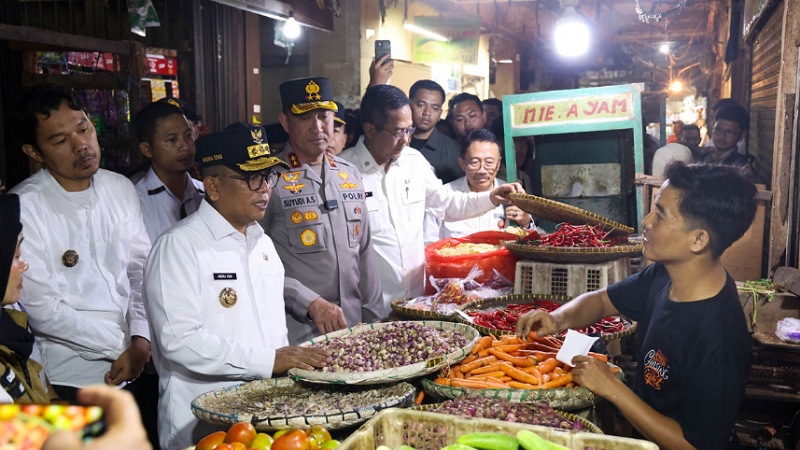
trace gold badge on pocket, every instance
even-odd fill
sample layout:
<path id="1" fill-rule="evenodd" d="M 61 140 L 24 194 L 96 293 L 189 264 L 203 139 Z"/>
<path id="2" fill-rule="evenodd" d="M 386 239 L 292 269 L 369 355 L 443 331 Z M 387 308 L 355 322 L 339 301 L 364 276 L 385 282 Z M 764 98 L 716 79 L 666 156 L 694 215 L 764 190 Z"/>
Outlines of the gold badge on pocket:
<path id="1" fill-rule="evenodd" d="M 236 304 L 238 299 L 238 295 L 234 289 L 229 287 L 225 287 L 220 293 L 219 296 L 219 300 L 222 306 L 226 308 L 231 308 Z"/>
<path id="2" fill-rule="evenodd" d="M 79 256 L 77 251 L 71 249 L 64 252 L 61 259 L 63 265 L 70 268 L 76 266 L 79 261 Z"/>

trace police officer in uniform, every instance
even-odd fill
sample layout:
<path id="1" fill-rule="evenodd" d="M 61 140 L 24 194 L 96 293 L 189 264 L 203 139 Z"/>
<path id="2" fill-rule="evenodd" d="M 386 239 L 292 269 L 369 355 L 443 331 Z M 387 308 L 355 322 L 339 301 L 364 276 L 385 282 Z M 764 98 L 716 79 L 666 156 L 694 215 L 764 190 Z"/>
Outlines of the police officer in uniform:
<path id="1" fill-rule="evenodd" d="M 278 119 L 290 137 L 287 147 L 280 157 L 292 167 L 282 174 L 271 196 L 266 217 L 260 222 L 274 242 L 286 270 L 284 293 L 289 341 L 294 345 L 319 335 L 364 322 L 374 322 L 386 316 L 375 258 L 372 251 L 364 189 L 359 171 L 350 163 L 327 152 L 337 106 L 334 101 L 330 82 L 327 78 L 311 77 L 286 81 L 279 86 L 283 107 Z"/>

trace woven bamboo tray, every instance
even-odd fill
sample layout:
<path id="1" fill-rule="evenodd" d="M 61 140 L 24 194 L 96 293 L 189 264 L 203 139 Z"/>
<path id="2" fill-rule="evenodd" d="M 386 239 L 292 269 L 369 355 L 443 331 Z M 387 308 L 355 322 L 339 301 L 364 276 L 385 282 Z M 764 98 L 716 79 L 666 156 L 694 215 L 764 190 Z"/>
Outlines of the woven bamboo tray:
<path id="1" fill-rule="evenodd" d="M 464 306 L 461 310 L 465 315 L 458 315 L 457 320 L 474 328 L 484 335 L 493 335 L 498 337 L 504 335 L 513 334 L 513 331 L 502 330 L 474 324 L 466 319 L 466 312 L 470 310 L 487 310 L 512 304 L 527 304 L 534 303 L 538 300 L 552 301 L 563 304 L 572 299 L 566 296 L 554 295 L 530 294 L 515 294 L 506 296 L 489 299 L 480 300 Z M 633 334 L 636 330 L 638 326 L 637 322 L 620 317 L 626 326 L 622 331 L 611 333 L 600 333 L 600 338 L 607 341 L 627 336 Z M 561 340 L 564 336 L 556 336 Z"/>
<path id="2" fill-rule="evenodd" d="M 398 317 L 416 320 L 422 319 L 423 320 L 434 320 L 455 322 L 456 320 L 455 314 L 447 315 L 429 310 L 416 309 L 404 306 L 404 303 L 410 299 L 396 299 L 391 302 L 391 309 Z"/>
<path id="3" fill-rule="evenodd" d="M 423 378 L 422 383 L 424 391 L 428 394 L 439 399 L 449 399 L 463 396 L 500 398 L 511 402 L 528 403 L 544 402 L 555 409 L 567 411 L 579 410 L 593 406 L 603 400 L 584 387 L 544 389 L 477 389 L 446 386 L 435 383 L 432 379 Z M 624 380 L 624 373 L 620 370 L 616 375 L 618 379 Z M 617 367 L 609 363 L 610 367 Z"/>
<path id="4" fill-rule="evenodd" d="M 389 383 L 407 380 L 435 372 L 448 365 L 457 363 L 469 355 L 480 336 L 479 332 L 469 325 L 459 323 L 438 321 L 420 321 L 416 323 L 429 327 L 444 330 L 455 330 L 465 335 L 467 340 L 466 346 L 445 356 L 398 367 L 366 372 L 325 372 L 317 370 L 312 371 L 295 368 L 289 370 L 288 375 L 297 380 L 326 384 L 348 384 L 359 385 Z M 357 334 L 365 331 L 378 329 L 389 326 L 392 322 L 382 323 L 364 324 L 327 334 L 308 341 L 300 346 L 308 346 L 339 337 Z"/>
<path id="5" fill-rule="evenodd" d="M 338 429 L 362 423 L 382 410 L 391 407 L 402 407 L 411 405 L 416 389 L 408 383 L 400 383 L 372 388 L 356 387 L 310 387 L 287 378 L 279 378 L 258 380 L 202 394 L 192 401 L 191 406 L 194 415 L 204 421 L 216 424 L 231 424 L 239 422 L 250 422 L 260 431 L 296 428 L 307 428 L 317 425 L 322 425 L 330 429 Z M 295 413 L 287 414 L 276 408 L 276 404 L 289 396 L 301 396 L 307 399 L 317 395 L 320 400 L 329 399 L 334 403 L 348 396 L 354 407 L 347 410 L 319 407 L 319 411 L 303 415 Z"/>
<path id="6" fill-rule="evenodd" d="M 529 241 L 509 241 L 504 244 L 510 252 L 523 259 L 541 262 L 562 263 L 577 263 L 590 264 L 616 260 L 621 258 L 641 255 L 643 247 L 641 243 L 622 244 L 611 247 L 558 247 L 537 245 Z"/>
<path id="7" fill-rule="evenodd" d="M 579 422 L 587 432 L 599 434 L 603 434 L 603 431 L 596 425 L 590 421 L 582 417 L 566 412 L 567 411 L 554 410 L 556 414 L 557 414 L 572 422 Z M 430 404 L 428 405 L 423 405 L 410 408 L 412 410 L 425 411 L 427 412 L 437 404 Z M 470 417 L 468 416 L 458 416 L 461 417 Z"/>
<path id="8" fill-rule="evenodd" d="M 404 444 L 409 445 L 418 450 L 437 450 L 455 442 L 462 435 L 477 432 L 502 432 L 513 435 L 520 430 L 529 430 L 555 443 L 571 449 L 582 450 L 589 448 L 596 450 L 659 450 L 656 445 L 647 441 L 591 433 L 562 431 L 553 428 L 484 419 L 472 419 L 443 414 L 393 408 L 381 412 L 364 424 L 337 448 L 340 450 L 373 450 L 382 444 L 394 449 Z"/>
<path id="9" fill-rule="evenodd" d="M 556 223 L 566 222 L 576 225 L 580 224 L 599 225 L 611 231 L 610 236 L 614 237 L 627 236 L 631 234 L 635 231 L 633 228 L 623 224 L 606 218 L 586 210 L 574 206 L 537 196 L 523 193 L 512 193 L 509 197 L 512 203 L 535 217 Z"/>

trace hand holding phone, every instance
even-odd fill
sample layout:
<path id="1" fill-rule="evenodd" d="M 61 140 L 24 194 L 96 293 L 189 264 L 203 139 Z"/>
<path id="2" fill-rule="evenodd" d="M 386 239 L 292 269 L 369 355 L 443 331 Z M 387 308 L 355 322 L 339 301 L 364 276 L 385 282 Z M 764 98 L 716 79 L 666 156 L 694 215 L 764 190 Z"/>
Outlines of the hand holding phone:
<path id="1" fill-rule="evenodd" d="M 371 64 L 369 70 L 370 80 L 367 87 L 383 84 L 388 84 L 394 68 L 394 62 L 391 58 L 391 45 L 389 40 L 375 40 L 375 58 Z"/>
<path id="2" fill-rule="evenodd" d="M 99 385 L 82 388 L 78 393 L 78 398 L 81 402 L 101 406 L 105 412 L 106 431 L 99 437 L 90 442 L 82 443 L 71 433 L 59 432 L 52 435 L 45 444 L 42 450 L 86 450 L 105 449 L 126 450 L 144 450 L 151 449 L 146 432 L 142 424 L 139 410 L 133 397 L 128 391 L 108 386 Z"/>
<path id="3" fill-rule="evenodd" d="M 391 41 L 387 40 L 376 40 L 374 46 L 375 44 L 375 60 L 380 60 L 384 55 L 391 55 Z M 392 60 L 390 56 L 385 61 L 384 59 L 384 64 Z"/>

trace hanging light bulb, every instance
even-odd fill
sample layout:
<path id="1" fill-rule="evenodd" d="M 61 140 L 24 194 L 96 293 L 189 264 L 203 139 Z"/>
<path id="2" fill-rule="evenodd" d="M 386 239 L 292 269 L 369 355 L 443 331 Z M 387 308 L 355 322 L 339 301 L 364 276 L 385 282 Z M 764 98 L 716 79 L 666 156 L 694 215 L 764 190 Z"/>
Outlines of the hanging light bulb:
<path id="1" fill-rule="evenodd" d="M 683 88 L 683 84 L 680 81 L 676 80 L 670 84 L 669 88 L 673 93 L 677 93 L 681 92 Z"/>
<path id="2" fill-rule="evenodd" d="M 563 16 L 557 21 L 554 33 L 554 38 L 556 51 L 561 55 L 565 57 L 575 57 L 580 56 L 587 52 L 589 48 L 590 32 L 589 28 L 585 21 L 577 12 L 574 6 L 565 6 Z"/>
<path id="3" fill-rule="evenodd" d="M 285 23 L 283 28 L 283 32 L 285 37 L 291 40 L 295 40 L 299 37 L 301 33 L 301 29 L 299 23 L 295 20 L 293 16 L 293 12 L 290 12 L 289 17 Z"/>

